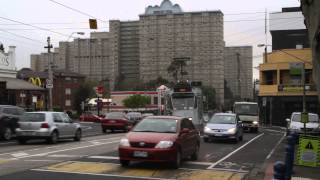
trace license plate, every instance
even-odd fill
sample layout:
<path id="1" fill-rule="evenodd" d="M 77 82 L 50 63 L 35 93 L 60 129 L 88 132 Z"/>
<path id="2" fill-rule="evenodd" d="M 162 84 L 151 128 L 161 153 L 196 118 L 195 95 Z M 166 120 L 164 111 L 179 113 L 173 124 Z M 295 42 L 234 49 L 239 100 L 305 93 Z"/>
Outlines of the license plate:
<path id="1" fill-rule="evenodd" d="M 117 121 L 111 120 L 110 123 L 115 123 Z"/>
<path id="2" fill-rule="evenodd" d="M 35 135 L 35 132 L 23 132 L 22 135 L 28 136 L 33 135 Z"/>
<path id="3" fill-rule="evenodd" d="M 148 157 L 148 153 L 147 152 L 139 151 L 134 151 L 134 152 L 133 156 L 136 157 L 144 157 L 142 158 Z"/>
<path id="4" fill-rule="evenodd" d="M 215 134 L 215 136 L 223 136 L 223 134 Z"/>

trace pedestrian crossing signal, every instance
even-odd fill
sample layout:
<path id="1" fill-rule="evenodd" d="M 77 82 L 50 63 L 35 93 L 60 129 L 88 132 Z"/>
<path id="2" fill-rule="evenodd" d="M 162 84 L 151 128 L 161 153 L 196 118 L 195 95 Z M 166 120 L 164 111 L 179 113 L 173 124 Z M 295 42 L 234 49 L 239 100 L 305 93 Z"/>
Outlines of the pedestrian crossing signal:
<path id="1" fill-rule="evenodd" d="M 305 149 L 308 149 L 313 150 L 314 149 L 312 143 L 310 142 L 306 145 Z"/>
<path id="2" fill-rule="evenodd" d="M 95 19 L 89 19 L 89 23 L 90 29 L 97 29 L 97 20 Z"/>

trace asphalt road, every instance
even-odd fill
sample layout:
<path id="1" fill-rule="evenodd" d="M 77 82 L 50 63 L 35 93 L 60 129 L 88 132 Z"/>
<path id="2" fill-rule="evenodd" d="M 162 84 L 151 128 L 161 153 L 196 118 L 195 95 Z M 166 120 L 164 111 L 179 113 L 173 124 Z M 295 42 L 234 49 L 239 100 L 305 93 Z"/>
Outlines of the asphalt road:
<path id="1" fill-rule="evenodd" d="M 32 179 L 61 180 L 66 179 L 71 180 L 75 179 L 80 180 L 94 179 L 92 180 L 109 179 L 199 179 L 203 180 L 208 179 L 247 179 L 247 175 L 262 167 L 266 160 L 270 157 L 279 141 L 283 139 L 284 135 L 283 131 L 279 129 L 264 129 L 257 134 L 253 133 L 245 133 L 243 141 L 236 144 L 232 142 L 216 141 L 209 143 L 201 142 L 200 155 L 197 161 L 185 161 L 180 169 L 172 169 L 166 164 L 138 163 L 134 163 L 127 168 L 123 168 L 118 164 L 117 148 L 119 140 L 123 137 L 123 133 L 101 135 L 85 137 L 81 142 L 63 141 L 56 145 L 48 145 L 42 142 L 37 142 L 22 146 L 15 144 L 0 145 L 0 180 L 19 180 Z M 97 134 L 101 133 L 100 130 Z"/>

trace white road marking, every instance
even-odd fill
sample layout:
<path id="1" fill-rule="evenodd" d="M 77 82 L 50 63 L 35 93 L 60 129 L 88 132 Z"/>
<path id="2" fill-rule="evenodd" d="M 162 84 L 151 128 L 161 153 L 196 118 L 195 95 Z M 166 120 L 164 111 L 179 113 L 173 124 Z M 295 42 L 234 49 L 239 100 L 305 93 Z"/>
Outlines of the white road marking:
<path id="1" fill-rule="evenodd" d="M 81 158 L 85 156 L 81 155 L 73 155 L 59 154 L 53 154 L 55 155 L 50 155 L 47 157 L 60 158 Z"/>
<path id="2" fill-rule="evenodd" d="M 18 153 L 14 153 L 10 155 L 12 156 L 16 158 L 17 158 L 29 155 L 29 154 L 24 152 L 20 152 Z"/>
<path id="3" fill-rule="evenodd" d="M 226 171 L 231 172 L 244 173 L 248 173 L 249 171 L 242 170 L 238 170 L 225 168 L 211 168 L 210 170 Z"/>
<path id="4" fill-rule="evenodd" d="M 37 169 L 32 169 L 32 171 L 49 172 L 62 173 L 73 174 L 90 175 L 96 176 L 113 177 L 129 178 L 136 179 L 140 179 L 157 180 L 173 180 L 175 179 L 160 178 L 144 177 L 129 176 L 125 176 L 112 174 L 108 174 L 94 173 L 88 173 L 72 172 L 63 171 L 53 170 Z"/>
<path id="5" fill-rule="evenodd" d="M 90 156 L 87 158 L 92 159 L 100 159 L 115 160 L 119 160 L 119 157 L 111 156 Z"/>
<path id="6" fill-rule="evenodd" d="M 92 145 L 82 146 L 66 149 L 58 150 L 44 153 L 31 155 L 26 156 L 18 157 L 20 159 L 32 157 L 39 156 L 47 155 L 56 153 L 68 151 L 73 150 L 81 149 L 91 147 L 97 146 L 110 144 L 119 143 L 119 139 L 118 141 L 114 141 L 103 143 Z"/>
<path id="7" fill-rule="evenodd" d="M 279 130 L 265 129 L 265 131 L 272 132 L 280 133 L 284 133 L 284 132 Z"/>
<path id="8" fill-rule="evenodd" d="M 234 154 L 239 151 L 246 146 L 255 140 L 259 138 L 265 134 L 263 133 L 259 135 L 249 141 L 240 147 L 238 148 L 234 151 L 230 153 L 229 154 L 218 161 L 214 163 L 209 167 L 206 169 L 211 169 L 215 167 L 217 165 L 225 160 Z"/>
<path id="9" fill-rule="evenodd" d="M 26 162 L 61 162 L 58 160 L 23 160 Z"/>
<path id="10" fill-rule="evenodd" d="M 266 158 L 267 161 L 270 157 L 271 157 L 275 150 L 280 144 L 286 136 L 286 134 L 284 133 L 280 140 L 279 140 L 275 146 L 271 151 Z"/>
<path id="11" fill-rule="evenodd" d="M 113 156 L 90 156 L 86 158 L 93 159 L 98 159 L 113 160 L 119 160 L 119 157 Z M 186 164 L 195 165 L 202 165 L 209 166 L 213 164 L 209 162 L 205 162 L 189 161 L 185 161 L 182 163 Z"/>

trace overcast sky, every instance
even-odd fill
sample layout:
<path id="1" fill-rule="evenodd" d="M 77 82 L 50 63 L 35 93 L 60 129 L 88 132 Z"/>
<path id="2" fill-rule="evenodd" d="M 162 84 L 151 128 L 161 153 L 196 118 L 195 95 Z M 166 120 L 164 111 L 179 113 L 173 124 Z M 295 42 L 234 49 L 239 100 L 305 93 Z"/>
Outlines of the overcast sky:
<path id="1" fill-rule="evenodd" d="M 89 17 L 66 8 L 54 3 L 49 0 L 2 0 L 0 8 L 0 40 L 6 48 L 10 45 L 17 46 L 16 52 L 17 60 L 16 65 L 18 69 L 25 67 L 30 67 L 30 54 L 36 54 L 46 51 L 43 47 L 45 45 L 47 36 L 51 37 L 54 47 L 60 41 L 66 41 L 72 32 L 86 32 L 84 36 L 73 36 L 87 38 L 92 30 L 88 29 L 88 22 Z M 265 39 L 264 28 L 264 13 L 267 8 L 267 12 L 274 12 L 281 11 L 281 7 L 292 7 L 299 6 L 299 0 L 170 0 L 174 3 L 179 4 L 184 11 L 221 10 L 224 14 L 224 37 L 227 46 L 240 45 L 250 45 L 254 47 L 253 57 L 255 68 L 262 60 L 263 49 L 255 47 L 260 43 L 264 43 Z M 116 19 L 119 20 L 138 20 L 139 14 L 143 14 L 147 6 L 161 5 L 162 0 L 61 0 L 54 0 L 56 1 L 86 13 L 101 20 L 98 23 L 99 31 L 108 31 L 108 21 Z M 47 31 L 24 25 L 20 25 L 15 22 L 3 19 L 6 18 L 13 20 L 34 25 L 41 28 L 49 29 L 52 31 Z M 254 78 L 258 78 L 258 71 L 254 69 Z M 272 41 L 269 34 L 269 42 Z M 251 21 L 242 21 L 244 20 L 253 20 Z"/>

